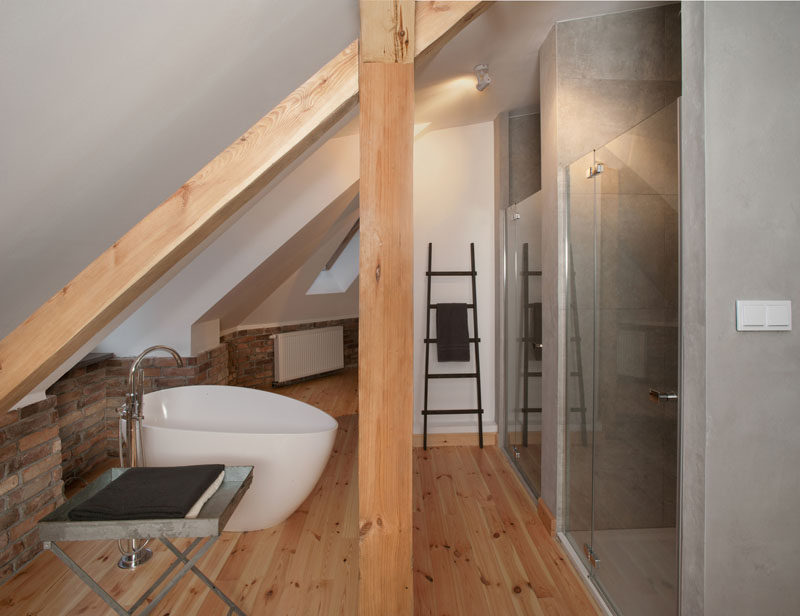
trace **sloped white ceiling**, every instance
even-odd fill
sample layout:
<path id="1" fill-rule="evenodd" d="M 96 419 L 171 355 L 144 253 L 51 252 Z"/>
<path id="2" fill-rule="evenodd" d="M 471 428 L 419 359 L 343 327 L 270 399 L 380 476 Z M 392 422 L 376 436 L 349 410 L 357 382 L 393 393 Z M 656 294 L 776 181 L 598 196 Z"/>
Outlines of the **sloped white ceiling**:
<path id="1" fill-rule="evenodd" d="M 0 2 L 0 284 L 0 337 L 4 336 L 225 147 L 358 35 L 358 3 L 354 0 L 236 0 L 113 0 L 12 0 Z"/>

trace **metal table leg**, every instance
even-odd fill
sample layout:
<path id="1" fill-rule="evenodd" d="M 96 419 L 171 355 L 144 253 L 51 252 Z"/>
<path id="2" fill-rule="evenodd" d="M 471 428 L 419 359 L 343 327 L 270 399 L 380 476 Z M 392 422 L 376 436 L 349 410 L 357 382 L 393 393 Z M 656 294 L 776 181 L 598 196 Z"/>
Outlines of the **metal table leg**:
<path id="1" fill-rule="evenodd" d="M 243 616 L 247 615 L 230 599 L 206 576 L 194 565 L 195 559 L 188 561 L 185 553 L 181 553 L 167 538 L 161 537 L 161 542 L 176 555 L 176 558 L 186 563 L 184 567 L 190 566 L 192 572 L 198 577 L 221 599 L 228 605 L 230 609 L 227 615 L 236 614 Z"/>
<path id="2" fill-rule="evenodd" d="M 85 584 L 111 607 L 119 616 L 133 616 L 136 611 L 156 588 L 161 585 L 181 562 L 185 563 L 176 574 L 153 599 L 149 605 L 140 612 L 139 616 L 145 616 L 153 611 L 170 590 L 190 571 L 203 581 L 228 607 L 228 616 L 235 614 L 242 616 L 247 615 L 230 599 L 206 576 L 195 566 L 199 560 L 217 540 L 220 536 L 212 536 L 189 557 L 191 553 L 201 542 L 203 538 L 196 538 L 183 553 L 165 537 L 159 538 L 166 547 L 176 555 L 176 559 L 170 564 L 164 573 L 137 600 L 129 610 L 124 608 L 76 563 L 54 542 L 44 542 L 43 547 L 50 550 L 76 574 Z"/>
<path id="3" fill-rule="evenodd" d="M 118 614 L 122 616 L 131 616 L 131 612 L 125 609 L 98 584 L 58 546 L 53 542 L 43 542 L 43 547 L 50 550 L 63 562 L 85 583 L 101 598 Z"/>
<path id="4" fill-rule="evenodd" d="M 149 589 L 136 601 L 130 609 L 130 613 L 134 613 L 147 598 L 170 574 L 180 563 L 180 559 L 176 558 Z M 194 540 L 184 552 L 184 555 L 187 555 L 202 541 L 202 537 L 199 537 Z M 175 584 L 167 586 L 170 588 Z"/>

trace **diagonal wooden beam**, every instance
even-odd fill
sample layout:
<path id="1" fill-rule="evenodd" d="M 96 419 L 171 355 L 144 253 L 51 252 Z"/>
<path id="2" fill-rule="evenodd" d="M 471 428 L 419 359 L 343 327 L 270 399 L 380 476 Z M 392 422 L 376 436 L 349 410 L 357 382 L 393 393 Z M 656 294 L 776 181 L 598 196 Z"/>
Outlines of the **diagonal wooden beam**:
<path id="1" fill-rule="evenodd" d="M 358 103 L 358 42 L 354 41 L 188 181 L 173 195 L 141 221 L 0 342 L 0 412 L 6 411 L 74 354 L 174 265 L 187 255 Z M 422 53 L 443 37 L 461 28 L 488 7 L 488 2 L 427 2 L 417 4 L 418 28 L 426 47 L 417 46 L 416 53 Z"/>

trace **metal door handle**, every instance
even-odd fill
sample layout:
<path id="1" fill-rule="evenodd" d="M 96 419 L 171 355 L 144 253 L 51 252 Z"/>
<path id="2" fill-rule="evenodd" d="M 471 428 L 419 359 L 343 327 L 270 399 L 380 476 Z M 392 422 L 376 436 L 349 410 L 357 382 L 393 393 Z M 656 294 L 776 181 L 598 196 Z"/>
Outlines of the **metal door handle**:
<path id="1" fill-rule="evenodd" d="M 678 398 L 677 393 L 671 392 L 661 392 L 651 388 L 649 392 L 649 397 L 655 402 L 662 400 L 677 400 Z"/>

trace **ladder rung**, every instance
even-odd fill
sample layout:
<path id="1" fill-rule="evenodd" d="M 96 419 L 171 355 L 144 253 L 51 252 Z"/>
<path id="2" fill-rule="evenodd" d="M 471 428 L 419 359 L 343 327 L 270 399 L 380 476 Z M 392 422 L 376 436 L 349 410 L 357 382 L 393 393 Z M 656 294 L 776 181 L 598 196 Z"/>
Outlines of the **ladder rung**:
<path id="1" fill-rule="evenodd" d="M 483 409 L 453 409 L 449 410 L 423 410 L 420 412 L 424 415 L 434 415 L 457 414 L 483 414 Z"/>
<path id="2" fill-rule="evenodd" d="M 540 276 L 542 275 L 542 271 L 539 271 L 536 270 L 532 271 L 528 271 L 526 274 L 529 276 Z"/>
<path id="3" fill-rule="evenodd" d="M 542 412 L 542 408 L 536 407 L 532 408 L 520 408 L 521 412 L 526 413 L 534 412 L 534 413 L 538 412 Z"/>
<path id="4" fill-rule="evenodd" d="M 583 407 L 574 407 L 569 409 L 572 412 L 585 412 L 587 408 Z"/>
<path id="5" fill-rule="evenodd" d="M 436 271 L 434 272 L 426 272 L 426 276 L 470 276 L 477 275 L 477 272 L 471 271 Z"/>
<path id="6" fill-rule="evenodd" d="M 438 338 L 425 338 L 424 341 L 426 343 L 437 343 Z M 470 343 L 480 342 L 482 340 L 479 338 L 469 338 L 468 341 Z"/>
<path id="7" fill-rule="evenodd" d="M 426 378 L 433 378 L 431 379 L 440 378 L 475 378 L 478 376 L 477 373 L 436 373 L 434 374 L 428 374 Z"/>
<path id="8" fill-rule="evenodd" d="M 438 304 L 429 304 L 428 308 L 431 309 L 437 309 Z M 466 304 L 466 308 L 469 309 L 471 309 L 475 307 L 474 304 L 473 304 L 469 303 L 471 304 Z"/>
<path id="9" fill-rule="evenodd" d="M 540 377 L 542 376 L 542 372 L 528 372 L 527 371 L 526 376 L 531 377 Z"/>

